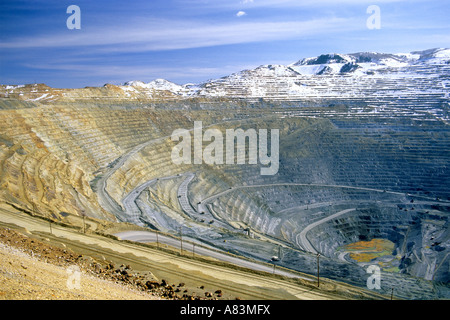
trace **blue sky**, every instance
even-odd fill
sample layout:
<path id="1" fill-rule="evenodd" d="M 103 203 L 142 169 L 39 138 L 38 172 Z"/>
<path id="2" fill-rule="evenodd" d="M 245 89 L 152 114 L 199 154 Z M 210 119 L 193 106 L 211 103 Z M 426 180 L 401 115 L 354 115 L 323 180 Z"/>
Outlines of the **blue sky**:
<path id="1" fill-rule="evenodd" d="M 121 84 L 132 79 L 148 82 L 157 78 L 163 78 L 179 84 L 198 83 L 264 64 L 290 64 L 303 58 L 326 53 L 349 53 L 363 51 L 373 51 L 395 53 L 441 47 L 450 47 L 450 1 L 400 0 L 212 0 L 135 0 L 131 1 L 55 0 L 39 0 L 29 1 L 16 0 L 0 2 L 0 84 L 44 83 L 56 88 L 76 88 L 88 86 L 100 86 L 106 83 Z M 68 30 L 66 22 L 70 15 L 66 12 L 68 5 L 78 5 L 81 10 L 81 29 Z M 381 29 L 367 29 L 366 22 L 370 15 L 366 11 L 369 5 L 378 5 L 381 11 Z"/>

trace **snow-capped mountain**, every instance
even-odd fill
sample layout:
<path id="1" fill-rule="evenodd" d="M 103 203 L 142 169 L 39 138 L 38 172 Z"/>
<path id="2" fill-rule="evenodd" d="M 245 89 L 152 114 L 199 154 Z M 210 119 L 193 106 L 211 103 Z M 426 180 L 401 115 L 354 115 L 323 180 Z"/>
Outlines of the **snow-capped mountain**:
<path id="1" fill-rule="evenodd" d="M 192 84 L 179 85 L 164 79 L 156 79 L 148 83 L 145 83 L 141 81 L 129 81 L 124 84 L 121 88 L 125 91 L 129 92 L 141 93 L 145 93 L 150 96 L 157 92 L 164 92 L 184 96 L 188 96 L 194 94 L 196 90 L 191 89 L 197 87 Z"/>
<path id="2" fill-rule="evenodd" d="M 42 103 L 57 101 L 64 98 L 70 100 L 105 97 L 116 99 L 135 100 L 139 101 L 169 99 L 183 99 L 191 97 L 214 98 L 220 97 L 250 101 L 264 100 L 269 101 L 285 101 L 289 102 L 337 100 L 358 101 L 379 106 L 392 105 L 420 108 L 448 108 L 450 81 L 450 49 L 440 48 L 396 54 L 368 52 L 345 54 L 332 53 L 302 59 L 289 65 L 262 65 L 256 68 L 242 71 L 217 79 L 211 80 L 198 84 L 187 84 L 181 85 L 162 79 L 157 79 L 147 83 L 140 81 L 130 81 L 118 86 L 108 84 L 101 88 L 65 89 L 54 89 L 41 84 L 18 86 L 4 85 L 0 87 L 0 96 Z"/>
<path id="3" fill-rule="evenodd" d="M 132 88 L 142 91 L 152 92 L 159 91 L 169 92 L 177 96 L 227 97 L 245 99 L 294 100 L 321 98 L 368 98 L 372 97 L 403 98 L 415 95 L 433 95 L 437 97 L 448 98 L 450 67 L 450 49 L 431 49 L 407 53 L 391 54 L 371 52 L 364 52 L 348 54 L 325 54 L 315 57 L 305 58 L 289 65 L 263 65 L 251 70 L 244 70 L 218 79 L 212 80 L 196 85 L 177 85 L 166 80 L 158 79 L 146 84 L 138 81 L 132 81 L 120 87 L 125 90 Z"/>
<path id="4" fill-rule="evenodd" d="M 126 83 L 125 82 L 125 86 L 130 86 L 141 89 L 156 90 L 163 90 L 170 91 L 175 93 L 179 92 L 183 90 L 183 86 L 178 85 L 174 83 L 164 79 L 157 79 L 147 83 L 145 83 L 141 81 L 130 81 Z"/>
<path id="5" fill-rule="evenodd" d="M 323 54 L 317 57 L 303 59 L 291 65 L 293 69 L 302 74 L 309 75 L 315 74 L 315 75 L 327 73 L 355 73 L 360 75 L 374 72 L 379 69 L 390 67 L 395 68 L 400 68 L 422 63 L 435 64 L 447 64 L 450 60 L 450 49 L 432 49 L 430 50 L 420 51 L 408 53 L 390 54 L 371 52 L 362 52 L 350 54 Z"/>

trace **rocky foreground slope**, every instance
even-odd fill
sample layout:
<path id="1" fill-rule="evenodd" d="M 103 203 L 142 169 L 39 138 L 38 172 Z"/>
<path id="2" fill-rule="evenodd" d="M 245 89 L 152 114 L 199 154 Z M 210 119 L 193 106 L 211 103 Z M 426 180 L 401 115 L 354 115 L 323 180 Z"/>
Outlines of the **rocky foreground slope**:
<path id="1" fill-rule="evenodd" d="M 0 259 L 2 263 L 0 270 L 0 300 L 91 300 L 95 299 L 106 300 L 139 300 L 143 299 L 154 300 L 162 299 L 164 291 L 150 293 L 146 283 L 155 283 L 154 279 L 146 280 L 142 275 L 135 275 L 133 271 L 125 267 L 114 266 L 111 262 L 101 261 L 95 261 L 90 257 L 77 254 L 71 250 L 51 245 L 8 228 L 0 228 Z M 79 278 L 79 283 L 73 282 L 71 287 L 68 278 L 71 268 L 76 272 L 83 273 L 83 279 Z"/>
<path id="2" fill-rule="evenodd" d="M 370 53 L 348 54 L 328 54 L 301 60 L 288 66 L 267 65 L 196 85 L 176 85 L 160 79 L 147 83 L 132 81 L 120 86 L 108 84 L 101 88 L 55 89 L 42 84 L 20 85 L 2 85 L 0 89 L 0 197 L 2 201 L 42 216 L 61 221 L 70 214 L 114 221 L 123 221 L 189 238 L 214 247 L 264 261 L 276 255 L 280 265 L 314 275 L 316 268 L 316 253 L 322 254 L 322 275 L 366 287 L 368 265 L 378 265 L 382 271 L 381 293 L 389 293 L 392 287 L 398 288 L 398 296 L 410 299 L 449 298 L 449 239 L 448 218 L 450 203 L 450 133 L 448 127 L 450 61 L 448 49 L 434 49 L 398 55 Z M 174 164 L 170 156 L 175 144 L 170 138 L 173 131 L 181 128 L 192 130 L 195 121 L 202 121 L 204 130 L 210 127 L 224 132 L 228 129 L 280 129 L 279 170 L 275 176 L 261 176 L 260 165 Z"/>

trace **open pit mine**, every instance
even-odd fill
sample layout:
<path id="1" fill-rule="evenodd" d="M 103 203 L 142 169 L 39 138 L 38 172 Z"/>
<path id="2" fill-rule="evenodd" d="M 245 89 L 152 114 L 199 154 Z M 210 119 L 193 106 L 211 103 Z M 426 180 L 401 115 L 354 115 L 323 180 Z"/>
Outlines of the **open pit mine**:
<path id="1" fill-rule="evenodd" d="M 151 82 L 131 81 L 124 84 L 74 89 L 59 89 L 37 84 L 0 86 L 0 200 L 5 204 L 57 221 L 63 221 L 72 216 L 131 223 L 140 227 L 141 233 L 124 232 L 120 238 L 143 240 L 146 228 L 148 237 L 154 234 L 180 236 L 189 243 L 314 275 L 320 258 L 320 276 L 367 289 L 372 270 L 379 270 L 376 292 L 404 299 L 450 299 L 449 281 L 450 145 L 449 111 L 450 49 L 433 49 L 404 54 L 359 53 L 353 54 L 327 54 L 301 60 L 290 65 L 266 65 L 199 84 L 179 85 L 160 79 Z M 244 132 L 243 148 L 230 155 L 227 151 L 227 131 Z M 250 132 L 267 136 L 266 144 L 245 137 Z M 192 138 L 189 144 L 181 145 L 182 138 L 172 139 L 176 129 L 183 133 L 183 140 Z M 269 174 L 262 174 L 262 168 L 277 168 Z M 173 159 L 174 149 L 180 156 L 179 162 Z M 195 130 L 199 130 L 200 139 L 194 139 Z M 277 141 L 270 133 L 277 129 Z M 202 121 L 200 129 L 193 124 Z"/>

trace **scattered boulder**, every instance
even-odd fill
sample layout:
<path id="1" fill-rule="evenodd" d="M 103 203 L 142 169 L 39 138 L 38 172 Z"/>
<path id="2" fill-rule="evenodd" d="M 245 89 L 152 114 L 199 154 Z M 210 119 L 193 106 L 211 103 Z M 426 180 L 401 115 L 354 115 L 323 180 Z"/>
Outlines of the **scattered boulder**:
<path id="1" fill-rule="evenodd" d="M 146 283 L 146 287 L 149 289 L 155 289 L 160 287 L 160 283 L 156 281 L 147 281 Z"/>

